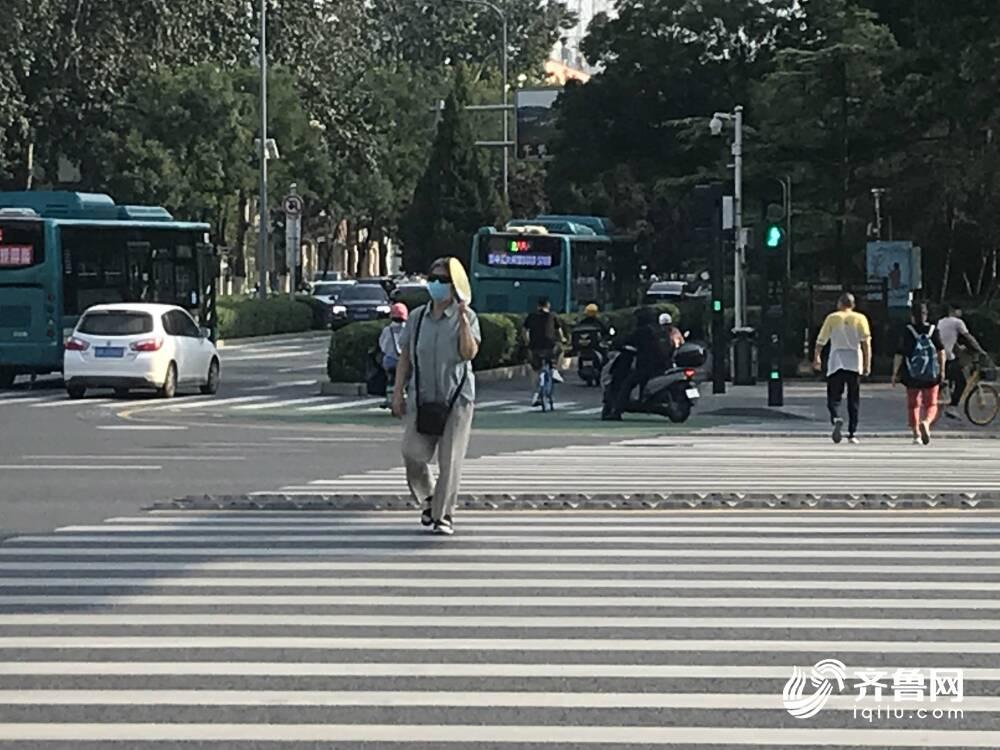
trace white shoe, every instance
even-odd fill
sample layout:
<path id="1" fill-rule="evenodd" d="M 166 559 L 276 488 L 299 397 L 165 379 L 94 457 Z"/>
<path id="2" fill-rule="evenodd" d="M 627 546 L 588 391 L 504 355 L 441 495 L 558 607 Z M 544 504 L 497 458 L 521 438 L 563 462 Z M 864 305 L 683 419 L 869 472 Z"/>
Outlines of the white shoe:
<path id="1" fill-rule="evenodd" d="M 922 445 L 922 441 L 920 437 L 915 435 L 912 439 L 912 444 L 915 445 Z"/>
<path id="2" fill-rule="evenodd" d="M 858 445 L 860 444 L 860 440 L 856 437 L 854 436 L 850 436 L 847 441 L 850 444 L 854 445 Z"/>

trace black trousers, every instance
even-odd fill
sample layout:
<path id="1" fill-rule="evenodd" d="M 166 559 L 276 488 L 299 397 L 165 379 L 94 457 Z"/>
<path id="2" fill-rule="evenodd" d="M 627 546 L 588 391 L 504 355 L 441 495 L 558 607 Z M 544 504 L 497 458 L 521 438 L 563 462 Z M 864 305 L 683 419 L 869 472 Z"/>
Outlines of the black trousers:
<path id="1" fill-rule="evenodd" d="M 848 436 L 855 436 L 858 426 L 860 402 L 860 373 L 842 369 L 828 376 L 827 385 L 827 404 L 832 422 L 840 418 L 840 409 L 845 387 L 847 391 L 848 407 Z"/>
<path id="2" fill-rule="evenodd" d="M 946 375 L 951 391 L 951 397 L 950 406 L 955 407 L 959 406 L 961 397 L 967 384 L 967 380 L 961 362 L 957 358 L 948 362 L 946 368 Z"/>

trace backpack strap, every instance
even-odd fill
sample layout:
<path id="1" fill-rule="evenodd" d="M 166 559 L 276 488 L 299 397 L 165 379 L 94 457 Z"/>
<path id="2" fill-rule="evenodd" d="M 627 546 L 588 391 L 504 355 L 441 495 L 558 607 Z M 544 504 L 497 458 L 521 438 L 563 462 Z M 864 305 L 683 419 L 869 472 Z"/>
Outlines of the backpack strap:
<path id="1" fill-rule="evenodd" d="M 427 309 L 426 305 L 421 311 L 418 317 L 416 327 L 415 334 L 413 338 L 413 355 L 414 375 L 415 397 L 418 408 L 420 401 L 420 371 L 417 353 L 421 324 Z"/>

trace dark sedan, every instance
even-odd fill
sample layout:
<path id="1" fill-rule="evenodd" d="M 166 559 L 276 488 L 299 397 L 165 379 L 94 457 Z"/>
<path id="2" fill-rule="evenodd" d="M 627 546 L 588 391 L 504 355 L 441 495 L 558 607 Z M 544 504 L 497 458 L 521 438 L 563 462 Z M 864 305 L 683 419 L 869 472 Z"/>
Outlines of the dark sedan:
<path id="1" fill-rule="evenodd" d="M 332 324 L 334 328 L 343 326 L 351 322 L 388 318 L 390 310 L 390 300 L 388 294 L 380 285 L 370 284 L 355 284 L 339 289 L 331 305 Z"/>

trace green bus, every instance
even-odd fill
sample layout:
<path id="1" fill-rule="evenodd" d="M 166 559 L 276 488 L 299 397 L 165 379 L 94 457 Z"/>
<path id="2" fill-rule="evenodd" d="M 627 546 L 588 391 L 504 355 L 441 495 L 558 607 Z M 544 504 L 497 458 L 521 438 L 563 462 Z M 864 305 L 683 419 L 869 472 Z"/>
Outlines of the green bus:
<path id="1" fill-rule="evenodd" d="M 209 239 L 209 224 L 177 221 L 162 207 L 118 205 L 107 195 L 85 193 L 32 191 L 28 192 L 0 192 L 0 387 L 10 387 L 18 374 L 41 374 L 62 371 L 64 338 L 87 307 L 102 303 L 131 302 L 157 302 L 180 305 L 199 318 L 202 326 L 215 330 L 215 282 L 218 264 Z"/>
<path id="2" fill-rule="evenodd" d="M 472 243 L 470 261 L 471 282 L 477 309 L 484 312 L 503 312 L 526 313 L 534 310 L 540 297 L 548 297 L 555 312 L 574 312 L 593 302 L 604 310 L 629 304 L 634 299 L 638 283 L 634 237 L 613 235 L 610 221 L 601 217 L 558 215 L 543 215 L 532 219 L 511 221 L 501 232 L 490 226 L 479 229 Z"/>

